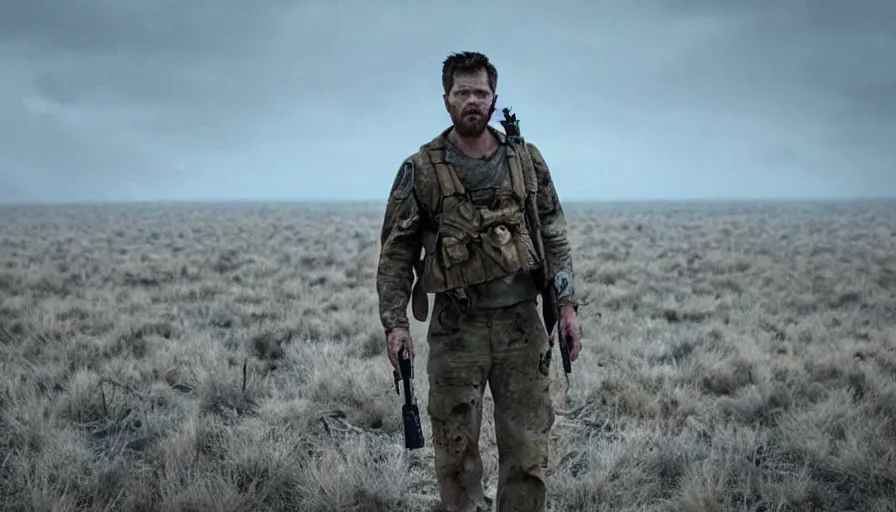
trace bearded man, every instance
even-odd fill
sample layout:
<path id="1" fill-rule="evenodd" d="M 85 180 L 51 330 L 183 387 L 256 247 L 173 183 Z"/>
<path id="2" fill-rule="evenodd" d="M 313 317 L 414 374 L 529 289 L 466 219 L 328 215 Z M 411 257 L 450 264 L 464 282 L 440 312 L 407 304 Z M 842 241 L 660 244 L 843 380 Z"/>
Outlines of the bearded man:
<path id="1" fill-rule="evenodd" d="M 488 124 L 496 104 L 497 70 L 485 55 L 473 51 L 450 55 L 442 64 L 443 102 L 454 123 L 402 162 L 389 194 L 381 235 L 381 249 L 377 277 L 380 317 L 386 333 L 388 359 L 398 369 L 398 351 L 403 347 L 414 357 L 407 313 L 416 272 L 413 309 L 416 319 L 424 321 L 428 312 L 427 294 L 435 295 L 427 334 L 429 391 L 427 411 L 431 421 L 436 475 L 446 510 L 461 512 L 485 510 L 491 500 L 484 497 L 479 443 L 484 387 L 488 385 L 494 401 L 494 417 L 500 465 L 496 502 L 498 511 L 546 511 L 546 476 L 550 432 L 554 419 L 549 373 L 552 343 L 538 312 L 537 299 L 546 281 L 555 287 L 561 310 L 558 326 L 570 342 L 570 360 L 575 362 L 582 348 L 573 283 L 573 268 L 565 218 L 547 164 L 534 143 L 517 143 Z M 544 248 L 542 257 L 535 248 L 525 213 L 526 198 L 534 196 Z M 540 280 L 534 277 L 540 268 L 549 278 Z"/>

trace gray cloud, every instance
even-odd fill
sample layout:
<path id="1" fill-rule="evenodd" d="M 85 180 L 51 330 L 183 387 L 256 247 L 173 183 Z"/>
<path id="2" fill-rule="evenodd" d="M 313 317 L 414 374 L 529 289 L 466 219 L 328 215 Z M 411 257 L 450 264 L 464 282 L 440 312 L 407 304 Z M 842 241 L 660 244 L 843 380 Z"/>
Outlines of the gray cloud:
<path id="1" fill-rule="evenodd" d="M 70 2 L 0 0 L 0 200 L 42 201 L 219 198 L 383 199 L 401 160 L 447 124 L 441 101 L 440 64 L 448 52 L 469 49 L 485 51 L 499 67 L 499 99 L 514 106 L 525 132 L 548 156 L 562 197 L 572 199 L 663 198 L 755 196 L 780 197 L 896 195 L 896 31 L 896 4 L 883 0 L 747 1 L 673 0 L 592 3 L 563 0 L 522 8 L 518 2 L 428 2 L 388 1 L 239 2 L 235 0 L 89 0 Z"/>

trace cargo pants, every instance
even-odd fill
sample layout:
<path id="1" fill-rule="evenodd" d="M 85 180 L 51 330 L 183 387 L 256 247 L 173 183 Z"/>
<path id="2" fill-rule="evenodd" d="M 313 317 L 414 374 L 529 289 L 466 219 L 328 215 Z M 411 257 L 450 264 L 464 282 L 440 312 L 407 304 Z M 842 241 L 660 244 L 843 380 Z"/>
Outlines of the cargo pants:
<path id="1" fill-rule="evenodd" d="M 436 473 L 443 505 L 450 512 L 488 511 L 482 487 L 483 468 L 479 448 L 484 387 L 488 384 L 494 400 L 494 415 L 500 470 L 495 502 L 497 512 L 542 512 L 546 510 L 546 473 L 549 452 L 550 430 L 555 419 L 549 389 L 550 343 L 534 299 L 501 309 L 479 310 L 461 308 L 449 297 L 437 293 L 427 336 L 430 349 L 427 365 L 429 380 L 428 414 L 431 420 Z"/>

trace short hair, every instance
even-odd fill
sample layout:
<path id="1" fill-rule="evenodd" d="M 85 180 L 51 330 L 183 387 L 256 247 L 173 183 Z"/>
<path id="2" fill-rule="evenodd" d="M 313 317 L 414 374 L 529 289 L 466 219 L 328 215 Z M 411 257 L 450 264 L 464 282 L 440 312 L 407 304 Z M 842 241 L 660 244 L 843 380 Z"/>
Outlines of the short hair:
<path id="1" fill-rule="evenodd" d="M 442 75 L 442 82 L 444 90 L 446 94 L 450 91 L 453 86 L 456 74 L 474 74 L 480 71 L 485 70 L 487 74 L 489 85 L 494 93 L 496 90 L 498 74 L 496 68 L 489 60 L 487 56 L 481 53 L 466 51 L 468 52 L 454 53 L 448 56 L 443 62 Z"/>

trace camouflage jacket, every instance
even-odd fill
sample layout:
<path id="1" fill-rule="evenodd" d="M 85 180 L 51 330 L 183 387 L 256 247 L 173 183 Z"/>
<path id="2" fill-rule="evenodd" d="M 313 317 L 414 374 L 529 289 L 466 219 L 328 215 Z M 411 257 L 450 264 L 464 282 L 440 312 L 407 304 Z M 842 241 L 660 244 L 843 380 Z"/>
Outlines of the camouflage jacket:
<path id="1" fill-rule="evenodd" d="M 433 219 L 439 198 L 435 176 L 421 171 L 427 168 L 421 150 L 405 158 L 398 170 L 387 200 L 380 239 L 381 248 L 377 272 L 377 287 L 380 319 L 386 332 L 396 327 L 410 327 L 407 312 L 414 278 L 414 264 L 420 255 L 424 231 L 436 231 Z M 577 305 L 574 289 L 572 256 L 567 236 L 567 225 L 562 207 L 547 164 L 539 150 L 533 143 L 526 141 L 526 146 L 531 158 L 537 185 L 536 202 L 541 225 L 543 243 L 548 265 L 554 275 L 563 274 L 565 287 L 556 291 L 560 305 Z M 502 133 L 489 127 L 510 152 L 519 151 L 519 147 L 508 142 Z"/>

